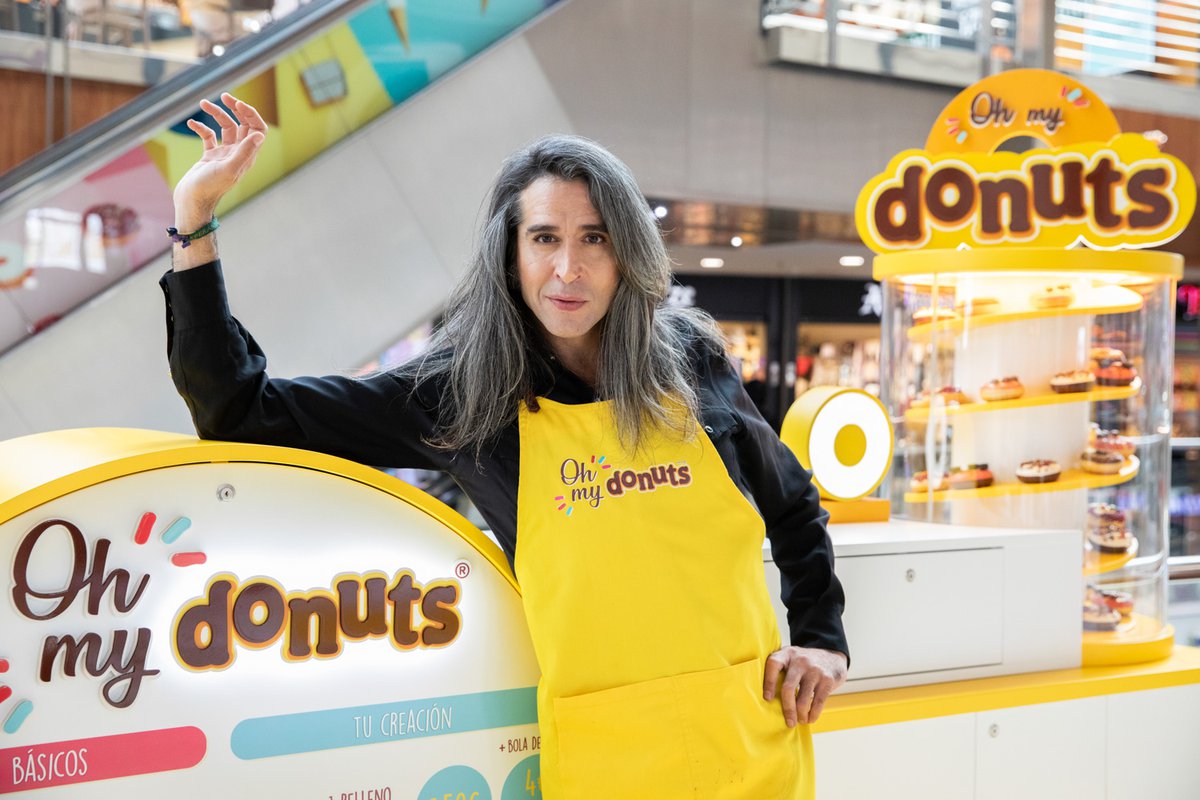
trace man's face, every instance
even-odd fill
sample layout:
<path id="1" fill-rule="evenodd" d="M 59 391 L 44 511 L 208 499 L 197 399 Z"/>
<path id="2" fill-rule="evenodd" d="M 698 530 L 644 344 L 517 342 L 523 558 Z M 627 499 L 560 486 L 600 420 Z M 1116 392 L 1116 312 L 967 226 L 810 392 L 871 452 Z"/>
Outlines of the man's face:
<path id="1" fill-rule="evenodd" d="M 533 313 L 551 349 L 561 358 L 566 354 L 593 357 L 600 341 L 599 323 L 607 313 L 619 283 L 618 265 L 609 234 L 599 213 L 591 203 L 586 183 L 580 180 L 568 181 L 543 175 L 523 191 L 520 199 L 521 219 L 517 231 L 517 267 L 522 298 Z"/>

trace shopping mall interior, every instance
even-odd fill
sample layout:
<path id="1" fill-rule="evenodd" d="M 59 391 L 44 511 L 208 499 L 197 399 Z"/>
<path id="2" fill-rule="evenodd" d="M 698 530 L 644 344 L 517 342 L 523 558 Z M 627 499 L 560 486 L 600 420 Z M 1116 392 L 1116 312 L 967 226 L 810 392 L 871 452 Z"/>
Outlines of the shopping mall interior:
<path id="1" fill-rule="evenodd" d="M 844 386 L 883 399 L 897 436 L 889 475 L 873 494 L 892 501 L 892 515 L 937 522 L 962 519 L 904 494 L 925 456 L 914 462 L 904 448 L 936 427 L 912 416 L 911 398 L 939 387 L 894 365 L 896 358 L 937 361 L 939 346 L 888 333 L 892 318 L 916 303 L 881 276 L 855 222 L 861 190 L 900 152 L 921 148 L 959 93 L 983 79 L 1017 69 L 1051 69 L 1087 87 L 1111 110 L 1121 131 L 1137 134 L 1200 175 L 1200 2 L 1189 0 L 278 0 L 0 0 L 0 96 L 8 132 L 0 140 L 0 440 L 73 428 L 137 428 L 192 434 L 192 422 L 167 373 L 160 277 L 170 266 L 173 185 L 200 152 L 187 120 L 215 125 L 195 103 L 232 89 L 260 109 L 272 132 L 255 168 L 221 206 L 220 248 L 234 309 L 269 353 L 271 375 L 350 374 L 389 368 L 421 352 L 473 245 L 486 191 L 505 156 L 548 131 L 580 134 L 601 143 L 629 165 L 661 226 L 676 272 L 666 303 L 702 308 L 717 319 L 750 398 L 777 432 L 797 399 L 814 386 Z M 1164 506 L 1162 546 L 1131 553 L 1130 592 L 1164 597 L 1155 614 L 1182 646 L 1200 646 L 1200 215 L 1158 250 L 1182 255 L 1182 273 L 1142 293 L 1141 314 L 1163 317 L 1122 327 L 1115 314 L 1095 314 L 1093 335 L 1111 334 L 1170 405 L 1147 430 L 1135 430 L 1163 398 L 1094 397 L 1088 422 L 1163 452 L 1161 475 L 1146 466 L 1134 489 L 1095 488 L 1088 500 L 1136 509 L 1142 501 Z M 398 470 L 397 475 L 481 522 L 468 500 L 444 473 Z M 1025 797 L 1133 797 L 1139 782 L 1109 775 L 1097 790 L 1045 778 L 1056 792 Z M 981 749 L 965 795 L 932 790 L 923 797 L 1007 797 L 1004 780 L 986 781 Z M 1151 772 L 1180 753 L 1133 735 L 1125 757 Z M 1140 797 L 1200 797 L 1195 772 L 1182 786 L 1175 777 Z M 839 797 L 866 797 L 881 778 L 860 774 Z M 917 745 L 903 744 L 881 762 L 881 776 Z M 1133 339 L 1158 330 L 1162 349 Z"/>

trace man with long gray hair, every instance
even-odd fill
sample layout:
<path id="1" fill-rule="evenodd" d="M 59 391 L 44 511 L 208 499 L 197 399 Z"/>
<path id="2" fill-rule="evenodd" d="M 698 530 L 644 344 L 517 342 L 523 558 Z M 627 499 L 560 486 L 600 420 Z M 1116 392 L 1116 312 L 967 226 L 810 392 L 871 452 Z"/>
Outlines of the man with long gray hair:
<path id="1" fill-rule="evenodd" d="M 215 206 L 252 164 L 267 130 L 258 112 L 227 94 L 229 112 L 205 100 L 200 106 L 220 124 L 221 136 L 193 120 L 204 154 L 175 188 L 174 270 L 165 276 L 172 374 L 201 436 L 315 449 L 370 464 L 444 470 L 453 476 L 487 520 L 515 570 L 542 676 L 538 692 L 543 794 L 548 798 L 795 798 L 812 796 L 811 744 L 807 728 L 845 677 L 848 651 L 840 619 L 843 602 L 816 488 L 748 399 L 709 316 L 664 305 L 671 272 L 659 226 L 626 166 L 594 142 L 571 136 L 547 136 L 508 158 L 494 184 L 474 256 L 425 355 L 393 370 L 364 377 L 268 379 L 261 350 L 228 310 L 212 229 Z M 563 494 L 568 470 L 588 453 L 603 455 L 610 468 L 592 480 L 565 515 L 544 499 Z M 781 571 L 791 642 L 781 646 L 760 559 L 765 534 Z M 642 605 L 652 582 L 654 608 Z"/>

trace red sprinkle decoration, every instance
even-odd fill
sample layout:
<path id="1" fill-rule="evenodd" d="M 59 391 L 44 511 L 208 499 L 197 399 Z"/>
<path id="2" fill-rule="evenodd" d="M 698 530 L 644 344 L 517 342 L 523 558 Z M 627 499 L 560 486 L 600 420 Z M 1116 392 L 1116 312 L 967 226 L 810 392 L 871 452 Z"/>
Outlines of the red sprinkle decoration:
<path id="1" fill-rule="evenodd" d="M 6 673 L 9 669 L 9 663 L 6 659 L 0 658 L 0 673 Z"/>
<path id="2" fill-rule="evenodd" d="M 183 567 L 206 563 L 206 555 L 201 552 L 183 552 L 174 554 L 170 558 L 171 563 L 176 566 Z"/>
<path id="3" fill-rule="evenodd" d="M 0 685 L 0 703 L 2 703 L 8 699 L 12 695 L 12 691 L 10 687 L 2 685 Z"/>
<path id="4" fill-rule="evenodd" d="M 146 512 L 141 518 L 136 529 L 134 536 L 134 540 L 136 544 L 141 545 L 145 544 L 149 539 L 153 525 L 156 521 L 156 515 L 152 512 Z"/>

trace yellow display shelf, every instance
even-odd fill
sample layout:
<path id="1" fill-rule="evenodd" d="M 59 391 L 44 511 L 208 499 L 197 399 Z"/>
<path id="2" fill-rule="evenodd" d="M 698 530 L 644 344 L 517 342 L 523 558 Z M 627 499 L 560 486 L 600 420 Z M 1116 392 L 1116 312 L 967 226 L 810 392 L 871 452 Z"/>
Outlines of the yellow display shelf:
<path id="1" fill-rule="evenodd" d="M 1134 664 L 1100 665 L 970 680 L 835 695 L 830 698 L 820 720 L 811 727 L 813 734 L 1000 709 L 1200 683 L 1200 648 L 1175 646 L 1167 648 L 1164 659 Z"/>
<path id="2" fill-rule="evenodd" d="M 1098 387 L 1088 392 L 1059 393 L 1053 392 L 1025 396 L 1016 399 L 990 402 L 986 401 L 945 405 L 940 413 L 952 416 L 1003 410 L 1029 408 L 1041 406 L 1089 402 L 1099 402 L 1125 399 L 1136 396 L 1141 387 L 1140 380 L 1136 380 L 1132 385 L 1119 387 Z M 930 408 L 911 408 L 903 413 L 906 422 L 919 422 L 926 421 L 930 414 Z"/>
<path id="3" fill-rule="evenodd" d="M 1083 665 L 1088 666 L 1102 666 L 1139 663 L 1164 658 L 1169 655 L 1173 646 L 1174 630 L 1172 626 L 1161 622 L 1155 618 L 1133 613 L 1130 622 L 1121 625 L 1116 631 L 1083 631 Z"/>
<path id="4" fill-rule="evenodd" d="M 997 483 L 987 487 L 968 489 L 954 489 L 932 492 L 905 492 L 904 499 L 909 503 L 939 502 L 1055 492 L 1107 487 L 1127 482 L 1137 475 L 1140 463 L 1136 456 L 1130 456 L 1121 470 L 1114 474 L 1094 474 L 1078 469 L 1064 470 L 1058 480 L 1050 483 L 1030 484 L 1017 482 Z"/>
<path id="5" fill-rule="evenodd" d="M 1180 280 L 1183 276 L 1184 258 L 1179 254 L 1153 250 L 1094 250 L 1086 248 L 1009 247 L 1005 246 L 967 249 L 923 249 L 880 254 L 873 259 L 873 274 L 874 280 L 895 279 L 910 285 L 930 286 L 936 274 L 940 286 L 951 287 L 978 274 L 1023 272 L 1034 273 L 1109 273 L 1117 281 L 1131 283 L 1147 276 Z"/>
<path id="6" fill-rule="evenodd" d="M 1071 305 L 1063 308 L 1041 309 L 1028 308 L 1016 311 L 1004 311 L 913 325 L 907 332 L 909 340 L 915 342 L 929 342 L 934 334 L 957 334 L 968 328 L 974 329 L 998 324 L 1028 320 L 1068 316 L 1126 313 L 1140 310 L 1143 305 L 1142 296 L 1133 290 L 1121 286 L 1107 285 L 1094 288 L 1076 299 Z"/>
<path id="7" fill-rule="evenodd" d="M 1131 547 L 1125 553 L 1104 553 L 1089 546 L 1084 550 L 1083 565 L 1083 574 L 1088 577 L 1114 571 L 1121 568 L 1135 558 L 1138 552 L 1138 542 L 1135 538 Z"/>

